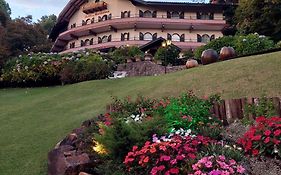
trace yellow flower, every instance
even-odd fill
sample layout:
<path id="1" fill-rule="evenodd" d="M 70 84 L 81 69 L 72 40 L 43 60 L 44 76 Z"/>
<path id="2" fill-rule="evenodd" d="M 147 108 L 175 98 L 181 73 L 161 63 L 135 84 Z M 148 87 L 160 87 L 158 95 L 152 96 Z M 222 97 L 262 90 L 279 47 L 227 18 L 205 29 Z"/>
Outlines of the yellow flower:
<path id="1" fill-rule="evenodd" d="M 93 150 L 99 154 L 107 154 L 107 152 L 104 146 L 98 142 L 94 140 L 93 142 L 95 146 L 93 146 Z"/>

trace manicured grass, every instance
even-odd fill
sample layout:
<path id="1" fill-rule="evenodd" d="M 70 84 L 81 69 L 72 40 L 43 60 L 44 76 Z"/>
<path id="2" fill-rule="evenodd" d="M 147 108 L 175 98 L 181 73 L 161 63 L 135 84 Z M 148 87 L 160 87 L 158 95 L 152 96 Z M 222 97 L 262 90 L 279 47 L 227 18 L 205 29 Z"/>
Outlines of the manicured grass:
<path id="1" fill-rule="evenodd" d="M 281 96 L 281 52 L 276 53 L 232 60 L 161 76 L 155 77 L 147 77 L 129 78 L 117 80 L 107 80 L 86 82 L 78 84 L 61 87 L 40 88 L 28 89 L 4 89 L 0 90 L 0 175 L 31 175 L 46 174 L 47 155 L 48 151 L 68 133 L 74 128 L 80 126 L 81 122 L 105 111 L 105 105 L 110 102 L 111 96 L 124 97 L 129 95 L 134 97 L 138 94 L 144 94 L 145 96 L 158 97 L 172 95 L 177 95 L 188 90 L 192 90 L 197 94 L 201 96 L 208 95 L 215 93 L 221 93 L 224 98 L 231 98 L 247 96 L 260 96 L 264 94 L 270 96 Z"/>

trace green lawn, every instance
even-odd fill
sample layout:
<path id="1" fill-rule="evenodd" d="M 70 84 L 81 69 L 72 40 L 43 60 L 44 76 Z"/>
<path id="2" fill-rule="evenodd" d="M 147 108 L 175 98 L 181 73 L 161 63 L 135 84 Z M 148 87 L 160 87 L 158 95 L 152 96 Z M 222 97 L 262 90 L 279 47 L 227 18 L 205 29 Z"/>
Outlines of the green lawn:
<path id="1" fill-rule="evenodd" d="M 109 103 L 112 96 L 122 97 L 130 95 L 135 96 L 138 94 L 143 94 L 147 96 L 158 97 L 170 95 L 177 95 L 188 90 L 192 90 L 197 94 L 201 96 L 217 93 L 221 93 L 224 98 L 228 98 L 248 96 L 259 96 L 263 94 L 270 96 L 281 96 L 281 52 L 264 55 L 227 61 L 166 75 L 155 77 L 147 77 L 129 78 L 117 80 L 111 80 L 93 81 L 61 87 L 25 89 L 0 89 L 0 175 L 31 175 L 46 174 L 47 153 L 61 139 L 74 128 L 79 126 L 82 121 L 105 111 L 105 105 Z"/>

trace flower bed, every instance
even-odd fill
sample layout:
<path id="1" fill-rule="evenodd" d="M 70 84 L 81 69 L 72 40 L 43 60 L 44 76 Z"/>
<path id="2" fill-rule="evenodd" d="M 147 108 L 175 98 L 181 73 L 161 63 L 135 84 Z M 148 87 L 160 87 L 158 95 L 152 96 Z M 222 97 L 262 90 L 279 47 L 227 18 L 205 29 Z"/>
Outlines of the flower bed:
<path id="1" fill-rule="evenodd" d="M 66 144 L 77 147 L 76 152 L 74 156 L 79 157 L 76 153 L 87 154 L 90 160 L 85 162 L 80 170 L 93 174 L 136 174 L 140 175 L 150 174 L 155 175 L 162 174 L 166 175 L 173 174 L 188 174 L 192 175 L 203 174 L 217 175 L 230 174 L 257 174 L 258 169 L 254 166 L 259 164 L 261 159 L 257 159 L 251 155 L 258 155 L 255 150 L 258 150 L 259 155 L 267 156 L 266 160 L 280 160 L 280 117 L 273 117 L 269 118 L 261 117 L 257 118 L 256 122 L 243 136 L 241 132 L 241 137 L 236 144 L 234 140 L 229 139 L 222 132 L 225 128 L 221 124 L 210 112 L 212 105 L 218 98 L 201 99 L 190 93 L 176 98 L 151 99 L 142 97 L 138 97 L 136 101 L 132 101 L 129 97 L 123 100 L 115 99 L 112 105 L 112 112 L 102 115 L 91 121 L 82 125 L 86 126 L 82 129 L 75 130 L 75 132 L 79 132 L 73 140 L 73 133 L 64 141 L 60 145 L 65 149 Z M 272 164 L 271 170 L 263 170 L 267 172 L 273 171 L 279 173 L 278 165 Z"/>

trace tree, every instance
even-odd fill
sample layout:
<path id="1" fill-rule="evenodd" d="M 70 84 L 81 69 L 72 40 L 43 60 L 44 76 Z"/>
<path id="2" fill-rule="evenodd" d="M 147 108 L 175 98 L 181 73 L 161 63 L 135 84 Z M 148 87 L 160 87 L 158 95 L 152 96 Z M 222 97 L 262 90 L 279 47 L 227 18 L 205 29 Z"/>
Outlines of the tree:
<path id="1" fill-rule="evenodd" d="M 10 18 L 11 12 L 11 10 L 8 3 L 4 0 L 0 0 L 0 11 L 2 11 L 6 16 L 6 17 Z"/>
<path id="2" fill-rule="evenodd" d="M 270 37 L 274 40 L 277 41 L 281 40 L 281 1 L 279 0 L 240 0 L 239 2 L 239 6 L 236 11 L 235 16 L 235 18 L 237 22 L 237 27 L 240 33 L 248 34 L 250 33 L 254 33 L 256 32 L 261 35 L 265 35 Z"/>
<path id="3" fill-rule="evenodd" d="M 172 44 L 173 45 L 171 45 L 164 47 L 160 47 L 155 54 L 155 59 L 157 60 L 161 60 L 163 66 L 167 66 L 169 64 L 175 65 L 176 61 L 176 60 L 179 56 L 180 51 L 179 48 Z"/>
<path id="4" fill-rule="evenodd" d="M 51 34 L 50 33 L 52 29 L 56 23 L 57 19 L 57 16 L 53 14 L 48 16 L 47 15 L 43 16 L 42 16 L 40 20 L 38 20 L 38 24 L 45 30 L 47 34 Z"/>

